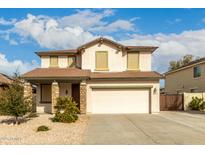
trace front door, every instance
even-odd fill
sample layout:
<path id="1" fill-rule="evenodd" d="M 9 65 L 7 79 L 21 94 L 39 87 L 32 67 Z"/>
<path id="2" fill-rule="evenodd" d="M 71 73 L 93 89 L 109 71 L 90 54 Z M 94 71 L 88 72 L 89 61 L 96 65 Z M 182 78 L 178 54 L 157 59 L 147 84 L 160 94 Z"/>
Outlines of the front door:
<path id="1" fill-rule="evenodd" d="M 73 100 L 77 103 L 77 106 L 80 110 L 80 85 L 78 84 L 72 84 L 72 96 Z"/>

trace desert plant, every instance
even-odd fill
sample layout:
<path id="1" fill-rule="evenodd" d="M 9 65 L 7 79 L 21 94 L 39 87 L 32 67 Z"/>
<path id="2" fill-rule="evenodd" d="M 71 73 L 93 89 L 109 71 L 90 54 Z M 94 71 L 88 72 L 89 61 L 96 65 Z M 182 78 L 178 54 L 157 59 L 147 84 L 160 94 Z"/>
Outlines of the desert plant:
<path id="1" fill-rule="evenodd" d="M 46 131 L 50 130 L 48 126 L 42 125 L 37 128 L 37 132 L 42 131 Z"/>
<path id="2" fill-rule="evenodd" d="M 57 103 L 55 107 L 56 111 L 54 118 L 51 120 L 54 122 L 58 122 L 69 123 L 74 122 L 78 119 L 78 115 L 77 115 L 79 112 L 79 110 L 76 103 L 75 102 L 71 97 L 65 96 L 66 97 L 61 97 L 57 98 Z"/>
<path id="3" fill-rule="evenodd" d="M 24 94 L 22 83 L 20 79 L 16 78 L 13 83 L 9 85 L 9 87 L 2 91 L 0 97 L 0 114 L 3 115 L 14 116 L 15 118 L 14 124 L 15 123 L 19 124 L 18 118 L 21 117 L 22 117 L 27 114 L 27 113 L 31 111 L 32 102 L 33 101 L 28 98 L 26 98 L 25 99 Z"/>
<path id="4" fill-rule="evenodd" d="M 192 110 L 204 110 L 205 108 L 205 103 L 203 99 L 201 98 L 196 97 L 192 97 L 192 99 L 190 103 L 188 104 L 188 108 Z"/>
<path id="5" fill-rule="evenodd" d="M 200 110 L 205 110 L 205 101 L 203 101 L 200 105 Z"/>

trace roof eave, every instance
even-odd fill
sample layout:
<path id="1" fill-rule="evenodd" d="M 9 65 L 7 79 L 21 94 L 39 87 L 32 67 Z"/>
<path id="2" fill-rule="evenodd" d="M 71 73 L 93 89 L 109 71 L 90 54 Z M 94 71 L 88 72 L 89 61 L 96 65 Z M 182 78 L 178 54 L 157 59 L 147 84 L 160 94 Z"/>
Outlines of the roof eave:
<path id="1" fill-rule="evenodd" d="M 187 69 L 194 66 L 204 63 L 205 63 L 205 59 L 204 61 L 202 61 L 188 65 L 180 67 L 180 68 L 174 70 L 168 71 L 162 74 L 165 76 L 169 74 L 171 74 L 182 70 Z"/>

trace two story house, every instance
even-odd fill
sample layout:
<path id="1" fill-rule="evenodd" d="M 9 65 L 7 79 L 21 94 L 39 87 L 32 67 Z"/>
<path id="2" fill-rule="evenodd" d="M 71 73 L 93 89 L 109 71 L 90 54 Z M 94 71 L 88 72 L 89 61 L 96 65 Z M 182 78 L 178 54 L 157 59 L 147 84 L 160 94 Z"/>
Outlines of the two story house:
<path id="1" fill-rule="evenodd" d="M 25 94 L 29 93 L 31 85 L 35 85 L 37 87 L 36 106 L 36 112 L 46 112 L 53 113 L 55 112 L 54 107 L 56 103 L 56 98 L 60 96 L 71 96 L 75 101 L 77 103 L 81 113 L 106 114 L 121 113 L 152 113 L 159 112 L 159 96 L 160 92 L 159 87 L 160 74 L 151 70 L 151 60 L 152 54 L 158 47 L 142 46 L 126 46 L 108 39 L 101 37 L 85 44 L 73 50 L 50 51 L 44 52 L 35 52 L 41 59 L 41 68 L 37 68 L 23 75 L 23 77 L 27 82 L 25 85 Z"/>
<path id="2" fill-rule="evenodd" d="M 165 93 L 174 93 L 193 92 L 204 92 L 205 90 L 205 81 L 204 83 L 205 75 L 205 58 L 201 58 L 191 62 L 186 65 L 182 66 L 179 68 L 175 70 L 171 70 L 165 73 Z"/>

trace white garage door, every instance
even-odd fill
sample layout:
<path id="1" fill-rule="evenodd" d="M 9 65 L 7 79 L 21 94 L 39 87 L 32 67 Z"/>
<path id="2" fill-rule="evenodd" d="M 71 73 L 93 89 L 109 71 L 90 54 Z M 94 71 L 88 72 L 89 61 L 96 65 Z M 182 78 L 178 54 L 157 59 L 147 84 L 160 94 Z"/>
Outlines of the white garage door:
<path id="1" fill-rule="evenodd" d="M 139 113 L 149 113 L 149 90 L 135 89 L 92 89 L 92 113 Z"/>

